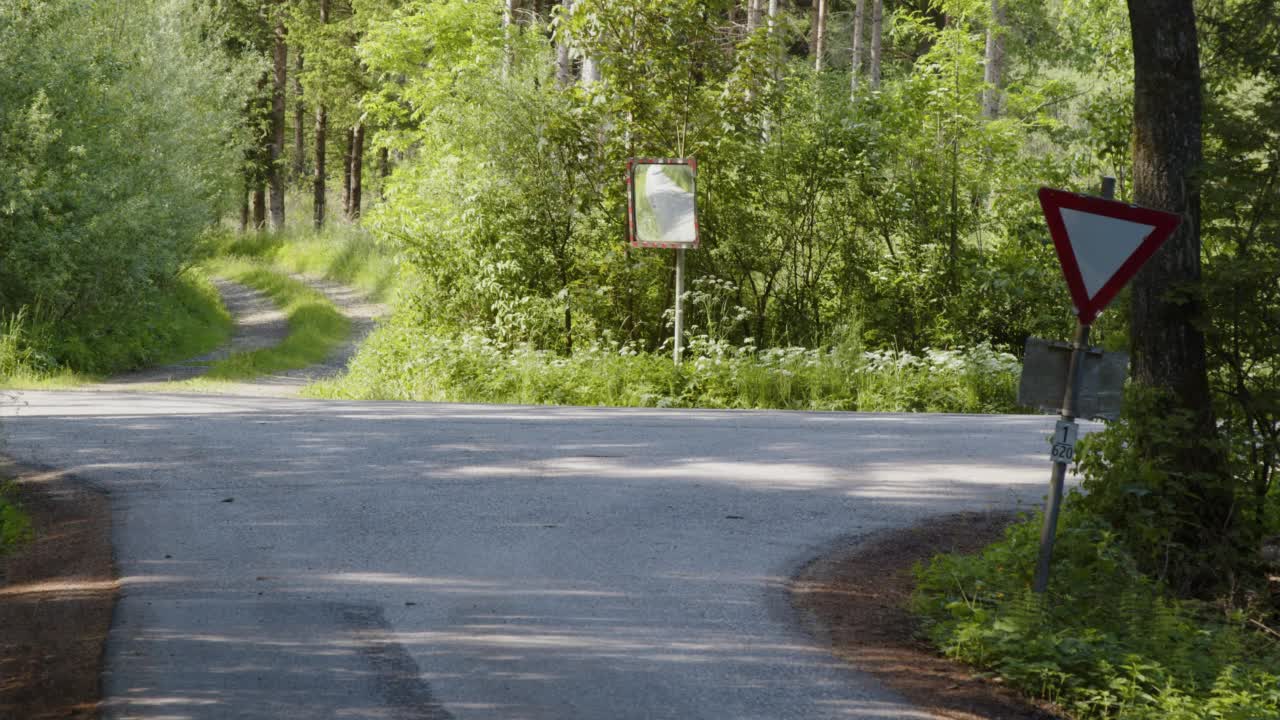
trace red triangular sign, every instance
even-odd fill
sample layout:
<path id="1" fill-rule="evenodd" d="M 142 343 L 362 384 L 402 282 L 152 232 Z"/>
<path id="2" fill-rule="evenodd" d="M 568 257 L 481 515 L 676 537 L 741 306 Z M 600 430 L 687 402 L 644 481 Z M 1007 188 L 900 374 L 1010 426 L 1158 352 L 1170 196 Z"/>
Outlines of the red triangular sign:
<path id="1" fill-rule="evenodd" d="M 1171 235 L 1182 221 L 1178 215 L 1110 200 L 1041 187 L 1039 198 L 1080 322 L 1089 325 L 1140 268 Z"/>

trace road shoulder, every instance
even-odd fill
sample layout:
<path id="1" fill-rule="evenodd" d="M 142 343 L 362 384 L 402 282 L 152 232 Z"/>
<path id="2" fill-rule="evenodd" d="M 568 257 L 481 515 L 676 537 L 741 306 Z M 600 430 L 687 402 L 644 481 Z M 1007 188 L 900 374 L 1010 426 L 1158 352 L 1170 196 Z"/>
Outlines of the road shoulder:
<path id="1" fill-rule="evenodd" d="M 103 651 L 118 590 L 111 545 L 111 513 L 106 495 L 63 473 L 17 466 L 0 456 L 0 476 L 14 479 L 17 496 L 34 529 L 35 539 L 0 561 L 0 691 L 0 717 L 30 720 L 95 718 L 101 695 L 100 679 Z"/>
<path id="2" fill-rule="evenodd" d="M 1004 528 L 1016 518 L 1012 513 L 963 513 L 931 519 L 911 527 L 842 542 L 803 567 L 791 581 L 791 600 L 808 632 L 840 658 L 875 678 L 935 717 L 957 720 L 1055 720 L 1059 717 L 1045 708 L 1032 705 L 1012 692 L 960 664 L 939 656 L 917 634 L 917 624 L 907 608 L 914 585 L 912 566 L 942 552 L 974 552 L 999 538 Z"/>

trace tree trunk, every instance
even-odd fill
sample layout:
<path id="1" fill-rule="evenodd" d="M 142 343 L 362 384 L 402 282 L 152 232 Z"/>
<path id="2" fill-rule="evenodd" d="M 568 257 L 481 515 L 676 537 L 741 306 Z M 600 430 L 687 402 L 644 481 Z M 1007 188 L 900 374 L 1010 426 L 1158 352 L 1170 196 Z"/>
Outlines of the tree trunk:
<path id="1" fill-rule="evenodd" d="M 587 85 L 594 84 L 600 80 L 600 73 L 597 65 L 593 59 L 588 56 L 584 56 L 582 65 L 581 80 L 582 84 Z"/>
<path id="2" fill-rule="evenodd" d="M 295 63 L 293 79 L 293 87 L 295 100 L 294 111 L 294 139 L 293 180 L 300 182 L 306 175 L 306 165 L 305 108 L 303 100 L 303 89 L 300 78 L 304 68 L 304 60 L 300 50 L 295 53 Z"/>
<path id="3" fill-rule="evenodd" d="M 503 79 L 508 79 L 511 73 L 514 62 L 514 17 L 516 0 L 505 0 L 502 22 L 504 37 L 504 50 L 502 72 Z"/>
<path id="4" fill-rule="evenodd" d="M 883 0 L 874 0 L 873 4 L 871 38 L 871 49 L 869 73 L 869 83 L 872 90 L 879 90 L 881 83 L 882 38 L 883 16 Z"/>
<path id="5" fill-rule="evenodd" d="M 256 185 L 252 193 L 252 206 L 253 228 L 258 231 L 266 229 L 266 188 L 262 185 Z"/>
<path id="6" fill-rule="evenodd" d="M 343 210 L 344 216 L 349 218 L 351 214 L 352 180 L 353 143 L 355 134 L 355 128 L 349 128 L 345 133 L 343 151 L 343 166 L 344 170 L 343 181 Z"/>
<path id="7" fill-rule="evenodd" d="M 747 0 L 746 5 L 746 31 L 748 35 L 753 33 L 759 28 L 762 14 L 762 4 L 763 0 Z"/>
<path id="8" fill-rule="evenodd" d="M 563 24 L 571 14 L 573 6 L 573 0 L 563 0 L 561 12 L 561 23 L 556 30 L 556 73 L 557 81 L 562 88 L 570 85 L 572 81 L 572 60 L 570 40 Z"/>
<path id="9" fill-rule="evenodd" d="M 816 24 L 814 34 L 814 64 L 815 70 L 821 72 L 825 66 L 826 42 L 826 31 L 828 11 L 828 0 L 816 0 L 815 6 L 816 14 Z"/>
<path id="10" fill-rule="evenodd" d="M 1155 426 L 1139 432 L 1139 451 L 1161 465 L 1183 475 L 1184 495 L 1172 498 L 1195 523 L 1181 523 L 1173 541 L 1204 559 L 1227 550 L 1234 522 L 1233 495 L 1223 456 L 1211 448 L 1218 435 L 1208 385 L 1205 338 L 1197 323 L 1203 322 L 1203 309 L 1198 290 L 1201 274 L 1200 193 L 1195 176 L 1202 168 L 1202 95 L 1195 14 L 1192 0 L 1128 0 L 1134 55 L 1134 203 L 1180 214 L 1184 220 L 1174 234 L 1134 278 L 1131 300 L 1131 352 L 1134 383 L 1168 394 L 1160 416 L 1187 411 L 1193 419 L 1188 435 L 1170 443 Z M 1190 567 L 1182 570 L 1184 583 L 1201 591 L 1214 582 L 1214 568 L 1202 567 L 1198 576 Z"/>
<path id="11" fill-rule="evenodd" d="M 387 180 L 391 172 L 390 163 L 390 155 L 389 150 L 386 146 L 379 148 L 378 155 L 378 174 L 379 178 L 378 191 L 378 196 L 379 200 L 385 199 L 385 191 Z"/>
<path id="12" fill-rule="evenodd" d="M 365 127 L 362 123 L 357 125 L 353 132 L 351 160 L 351 191 L 350 210 L 348 216 L 349 220 L 356 220 L 360 218 L 362 210 L 362 185 L 365 138 Z"/>
<path id="13" fill-rule="evenodd" d="M 319 105 L 316 110 L 315 129 L 315 165 L 313 177 L 313 215 L 314 225 L 317 230 L 322 228 L 325 222 L 326 209 L 327 155 L 327 108 L 323 105 Z"/>
<path id="14" fill-rule="evenodd" d="M 282 21 L 277 21 L 274 34 L 273 61 L 274 78 L 270 119 L 271 136 L 270 155 L 267 178 L 270 191 L 270 212 L 272 229 L 278 231 L 283 229 L 285 218 L 285 184 L 281 165 L 283 161 L 285 145 L 286 90 L 287 80 L 287 46 L 285 42 L 285 29 Z"/>
<path id="15" fill-rule="evenodd" d="M 1005 60 L 1004 39 L 1005 13 L 1000 0 L 991 0 L 992 21 L 987 31 L 986 41 L 984 81 L 986 86 L 983 91 L 982 108 L 983 116 L 989 119 L 995 119 L 999 115 L 1001 100 L 1001 90 Z"/>
<path id="16" fill-rule="evenodd" d="M 328 119 L 326 106 L 322 103 L 317 105 L 315 123 L 315 166 L 313 178 L 313 217 L 314 227 L 318 230 L 323 227 L 326 219 L 327 189 L 327 133 Z M 329 17 L 329 0 L 319 0 L 319 18 L 321 25 L 327 24 Z"/>
<path id="17" fill-rule="evenodd" d="M 862 67 L 863 55 L 864 22 L 865 12 L 865 0 L 856 0 L 853 22 L 852 56 L 851 71 L 851 94 L 856 96 Z"/>

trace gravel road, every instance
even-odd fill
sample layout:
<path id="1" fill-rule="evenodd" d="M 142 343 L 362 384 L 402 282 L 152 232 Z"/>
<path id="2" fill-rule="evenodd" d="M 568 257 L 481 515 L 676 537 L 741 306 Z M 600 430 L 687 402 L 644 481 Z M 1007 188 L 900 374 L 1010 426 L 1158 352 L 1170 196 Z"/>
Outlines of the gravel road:
<path id="1" fill-rule="evenodd" d="M 104 681 L 107 718 L 451 718 L 466 719 L 927 718 L 867 678 L 850 671 L 800 630 L 783 588 L 794 570 L 838 538 L 906 525 L 933 513 L 1034 505 L 1044 490 L 1051 418 L 760 412 L 679 411 L 334 402 L 273 398 L 92 392 L 26 392 L 3 408 L 7 452 L 21 461 L 64 468 L 111 492 L 122 593 L 108 647 Z"/>

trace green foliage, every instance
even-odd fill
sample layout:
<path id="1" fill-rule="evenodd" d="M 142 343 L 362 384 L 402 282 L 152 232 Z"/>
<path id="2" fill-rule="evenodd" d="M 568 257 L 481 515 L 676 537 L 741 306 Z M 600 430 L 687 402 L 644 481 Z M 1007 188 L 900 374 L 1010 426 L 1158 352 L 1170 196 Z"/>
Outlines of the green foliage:
<path id="1" fill-rule="evenodd" d="M 0 325 L 0 384 L 28 386 L 62 378 L 73 383 L 91 379 L 91 375 L 68 374 L 68 367 L 84 373 L 107 373 L 182 360 L 205 353 L 223 343 L 230 336 L 232 320 L 222 304 L 217 290 L 203 273 L 193 268 L 170 280 L 157 284 L 156 291 L 139 300 L 134 306 L 122 308 L 112 317 L 71 318 L 58 327 L 33 322 L 27 308 L 21 308 Z"/>
<path id="2" fill-rule="evenodd" d="M 1060 522 L 1049 591 L 1043 599 L 1030 592 L 1042 519 L 1035 517 L 1010 527 L 1002 540 L 973 556 L 942 555 L 916 569 L 917 587 L 912 606 L 921 617 L 930 640 L 950 656 L 995 673 L 1024 692 L 1056 704 L 1074 718 L 1119 718 L 1125 720 L 1251 718 L 1276 717 L 1280 710 L 1280 692 L 1277 688 L 1280 649 L 1272 640 L 1251 631 L 1242 612 L 1224 613 L 1209 606 L 1167 598 L 1161 585 L 1144 576 L 1110 525 L 1076 505 L 1074 495 Z"/>
<path id="3" fill-rule="evenodd" d="M 10 486 L 0 478 L 0 557 L 20 544 L 30 540 L 33 536 L 29 519 L 12 497 L 13 492 Z"/>
<path id="4" fill-rule="evenodd" d="M 321 231 L 293 226 L 280 233 L 222 234 L 215 243 L 219 255 L 250 258 L 296 273 L 319 276 L 361 289 L 375 299 L 384 301 L 392 299 L 400 285 L 399 264 L 395 255 L 360 226 L 330 223 Z"/>
<path id="5" fill-rule="evenodd" d="M 906 354 L 864 353 L 852 342 L 820 351 L 796 347 L 759 350 L 751 345 L 737 346 L 704 334 L 693 337 L 682 365 L 674 368 L 669 355 L 644 352 L 633 343 L 601 342 L 579 348 L 569 357 L 526 344 L 508 345 L 479 333 L 435 334 L 417 329 L 410 318 L 398 317 L 380 327 L 367 341 L 343 378 L 311 388 L 315 395 L 341 398 L 536 404 L 837 410 L 966 412 L 1013 412 L 1018 362 L 983 346 L 968 352 L 932 351 L 922 358 Z"/>
<path id="6" fill-rule="evenodd" d="M 349 336 L 350 323 L 322 293 L 266 264 L 245 259 L 229 258 L 210 263 L 211 272 L 262 291 L 288 316 L 290 334 L 279 344 L 268 348 L 236 353 L 213 364 L 205 377 L 214 380 L 240 380 L 280 371 L 302 368 L 324 361 L 338 345 Z"/>
<path id="7" fill-rule="evenodd" d="M 1077 457 L 1084 493 L 1079 499 L 1080 508 L 1121 530 L 1116 540 L 1137 562 L 1142 571 L 1182 592 L 1244 591 L 1259 582 L 1257 550 L 1269 520 L 1248 480 L 1254 468 L 1247 454 L 1235 453 L 1227 474 L 1197 469 L 1197 463 L 1183 461 L 1187 457 L 1214 457 L 1229 453 L 1228 439 L 1198 437 L 1191 411 L 1170 408 L 1164 392 L 1131 387 L 1126 394 L 1124 415 L 1103 432 L 1091 434 L 1081 442 Z"/>
<path id="8" fill-rule="evenodd" d="M 0 317 L 15 316 L 25 308 L 28 350 L 50 356 L 53 362 L 91 371 L 122 369 L 148 354 L 146 338 L 131 339 L 112 357 L 103 356 L 140 308 L 165 305 L 160 297 L 182 284 L 175 278 L 194 257 L 201 229 L 219 214 L 240 151 L 230 135 L 236 124 L 238 70 L 210 51 L 217 29 L 203 24 L 204 13 L 187 0 L 148 0 L 112 4 L 109 22 L 97 4 L 72 0 L 34 3 L 5 0 L 0 3 L 0 155 L 0 309 Z"/>

